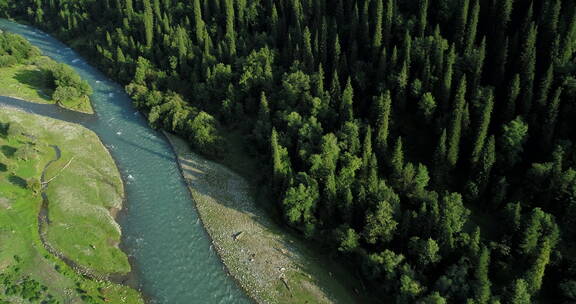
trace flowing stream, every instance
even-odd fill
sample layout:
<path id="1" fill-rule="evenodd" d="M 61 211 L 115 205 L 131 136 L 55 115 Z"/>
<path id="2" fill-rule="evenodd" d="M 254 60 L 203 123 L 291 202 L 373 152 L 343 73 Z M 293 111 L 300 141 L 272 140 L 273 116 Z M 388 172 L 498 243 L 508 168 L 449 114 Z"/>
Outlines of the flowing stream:
<path id="1" fill-rule="evenodd" d="M 33 104 L 6 97 L 0 97 L 0 103 L 23 109 L 29 112 L 80 124 L 94 131 L 108 148 L 115 160 L 124 180 L 126 192 L 125 206 L 118 219 L 123 231 L 122 246 L 131 259 L 138 286 L 152 303 L 180 304 L 207 303 L 251 303 L 244 293 L 228 275 L 200 221 L 170 146 L 162 135 L 148 127 L 147 122 L 134 108 L 129 97 L 124 93 L 123 88 L 91 66 L 73 50 L 40 30 L 0 18 L 0 29 L 22 35 L 41 50 L 43 54 L 73 67 L 95 89 L 91 99 L 97 115 L 87 115 L 62 109 L 54 105 Z"/>

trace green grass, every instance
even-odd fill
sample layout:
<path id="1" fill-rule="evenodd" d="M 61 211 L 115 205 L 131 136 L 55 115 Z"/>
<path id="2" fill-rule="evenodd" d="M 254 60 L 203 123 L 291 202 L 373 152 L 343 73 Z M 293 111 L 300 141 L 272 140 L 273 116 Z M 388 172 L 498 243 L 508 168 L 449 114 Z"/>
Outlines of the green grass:
<path id="1" fill-rule="evenodd" d="M 38 216 L 42 203 L 41 196 L 28 189 L 21 181 L 39 180 L 43 169 L 49 161 L 55 158 L 55 153 L 51 145 L 58 145 L 62 150 L 62 159 L 50 166 L 46 178 L 51 178 L 69 158 L 75 156 L 75 161 L 48 185 L 49 213 L 50 223 L 47 234 L 49 242 L 75 262 L 100 273 L 123 273 L 131 270 L 126 257 L 115 245 L 120 236 L 111 217 L 97 217 L 85 211 L 103 207 L 102 214 L 111 206 L 118 207 L 121 202 L 122 188 L 120 177 L 108 152 L 103 148 L 95 134 L 79 126 L 29 114 L 8 108 L 2 108 L 0 112 L 0 123 L 18 123 L 26 127 L 23 135 L 14 136 L 0 135 L 0 215 L 0 299 L 13 303 L 29 303 L 19 294 L 6 296 L 9 287 L 22 283 L 25 276 L 44 287 L 36 290 L 39 300 L 47 300 L 50 296 L 61 303 L 105 303 L 103 298 L 112 303 L 144 303 L 138 292 L 128 287 L 103 280 L 92 280 L 78 274 L 62 261 L 49 253 L 42 244 L 38 230 Z M 27 158 L 19 158 L 18 150 L 33 147 Z M 75 248 L 84 248 L 93 244 L 89 255 L 80 254 Z M 64 223 L 74 228 L 66 230 L 59 229 Z M 91 190 L 84 193 L 80 190 L 90 184 Z M 68 199 L 70 189 L 74 195 L 74 201 Z"/>
<path id="2" fill-rule="evenodd" d="M 44 73 L 35 65 L 24 65 L 22 64 L 9 67 L 0 68 L 0 95 L 14 97 L 37 103 L 53 103 L 53 102 L 47 92 L 50 90 L 47 87 Z"/>
<path id="3" fill-rule="evenodd" d="M 49 86 L 46 73 L 41 67 L 55 62 L 48 57 L 42 56 L 33 59 L 27 64 L 20 64 L 13 66 L 0 68 L 0 95 L 22 99 L 30 102 L 50 104 L 57 103 L 51 98 L 53 90 Z M 57 104 L 64 108 L 85 113 L 94 114 L 90 100 L 87 96 L 83 96 Z"/>
<path id="4" fill-rule="evenodd" d="M 46 172 L 46 180 L 57 177 L 51 181 L 46 190 L 50 204 L 49 209 L 49 217 L 51 222 L 48 229 L 48 240 L 70 258 L 82 265 L 102 274 L 113 273 L 128 273 L 130 269 L 127 258 L 116 246 L 120 241 L 120 229 L 112 217 L 110 211 L 121 208 L 123 192 L 122 181 L 111 157 L 95 135 L 85 129 L 80 132 L 67 132 L 68 136 L 62 140 L 62 136 L 48 138 L 48 140 L 62 149 L 62 156 L 60 160 L 52 164 Z"/>

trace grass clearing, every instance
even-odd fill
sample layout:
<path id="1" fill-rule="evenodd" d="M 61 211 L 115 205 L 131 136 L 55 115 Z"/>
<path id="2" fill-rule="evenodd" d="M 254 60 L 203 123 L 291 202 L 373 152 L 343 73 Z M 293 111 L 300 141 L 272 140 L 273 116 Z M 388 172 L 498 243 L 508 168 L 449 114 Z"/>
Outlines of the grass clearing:
<path id="1" fill-rule="evenodd" d="M 167 135 L 179 158 L 180 165 L 204 225 L 212 238 L 217 250 L 230 272 L 251 297 L 260 303 L 367 303 L 350 292 L 351 288 L 357 287 L 359 283 L 351 279 L 345 281 L 339 280 L 342 267 L 335 267 L 309 248 L 307 244 L 282 230 L 255 201 L 252 196 L 250 185 L 244 178 L 222 165 L 205 159 L 192 152 L 186 143 L 178 137 Z"/>
<path id="2" fill-rule="evenodd" d="M 65 263 L 48 252 L 41 241 L 39 230 L 39 214 L 42 208 L 42 196 L 34 192 L 33 183 L 39 182 L 45 166 L 57 157 L 52 145 L 58 146 L 62 152 L 60 160 L 49 165 L 44 180 L 49 180 L 60 172 L 46 188 L 50 223 L 47 227 L 47 239 L 51 246 L 62 252 L 70 260 L 99 274 L 125 273 L 130 270 L 127 258 L 116 246 L 120 236 L 118 227 L 108 210 L 121 207 L 123 190 L 120 176 L 111 157 L 94 133 L 79 126 L 1 106 L 0 111 L 0 129 L 4 126 L 18 124 L 26 127 L 21 134 L 0 134 L 0 162 L 6 170 L 0 170 L 0 299 L 13 303 L 98 303 L 144 303 L 137 290 L 103 280 L 93 280 L 79 274 Z M 75 160 L 69 167 L 61 172 L 62 162 L 67 162 L 72 156 Z M 90 191 L 77 191 L 85 188 L 91 186 Z M 70 229 L 60 229 L 65 226 Z"/>
<path id="3" fill-rule="evenodd" d="M 56 102 L 51 98 L 53 91 L 50 87 L 47 73 L 42 67 L 50 64 L 54 64 L 53 60 L 44 56 L 34 57 L 28 64 L 18 64 L 13 66 L 0 68 L 0 95 L 7 96 L 24 100 L 31 102 L 49 104 L 56 104 Z M 57 103 L 60 106 L 67 109 L 90 114 L 94 113 L 89 97 L 84 96 L 66 101 L 62 103 Z"/>

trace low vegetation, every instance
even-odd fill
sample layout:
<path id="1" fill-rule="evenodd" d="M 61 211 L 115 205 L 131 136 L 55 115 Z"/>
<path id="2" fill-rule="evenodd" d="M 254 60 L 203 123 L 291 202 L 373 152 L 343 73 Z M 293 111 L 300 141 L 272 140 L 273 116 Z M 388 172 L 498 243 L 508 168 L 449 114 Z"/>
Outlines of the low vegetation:
<path id="1" fill-rule="evenodd" d="M 119 175 L 110 156 L 95 134 L 79 126 L 22 112 L 14 109 L 1 107 L 0 115 L 0 303 L 143 303 L 139 293 L 131 288 L 101 279 L 109 274 L 124 274 L 131 270 L 127 258 L 116 246 L 120 236 L 120 232 L 108 208 L 121 208 L 123 188 Z M 46 193 L 47 201 L 43 202 L 42 192 Z M 59 157 L 55 147 L 62 152 Z M 68 167 L 63 167 L 72 159 Z"/>
<path id="2" fill-rule="evenodd" d="M 0 95 L 8 96 L 40 103 L 55 103 L 64 108 L 86 113 L 93 113 L 89 97 L 92 93 L 91 87 L 70 67 L 61 63 L 57 63 L 49 58 L 41 55 L 40 51 L 20 36 L 8 33 L 0 33 Z"/>

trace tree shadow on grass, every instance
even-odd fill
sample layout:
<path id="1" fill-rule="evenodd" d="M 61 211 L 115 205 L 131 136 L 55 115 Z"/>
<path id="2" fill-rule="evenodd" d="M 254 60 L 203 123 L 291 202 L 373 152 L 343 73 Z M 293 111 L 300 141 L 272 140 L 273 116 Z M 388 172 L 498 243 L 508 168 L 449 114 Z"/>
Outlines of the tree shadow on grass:
<path id="1" fill-rule="evenodd" d="M 10 125 L 9 123 L 0 123 L 0 136 L 2 137 L 6 137 L 7 135 L 8 130 Z"/>
<path id="2" fill-rule="evenodd" d="M 17 150 L 16 148 L 10 146 L 4 145 L 1 148 L 0 146 L 0 150 L 6 157 L 10 157 L 9 158 L 13 156 Z"/>
<path id="3" fill-rule="evenodd" d="M 0 172 L 6 172 L 7 170 L 7 165 L 6 165 L 2 163 L 0 163 Z"/>
<path id="4" fill-rule="evenodd" d="M 15 79 L 22 84 L 29 86 L 30 88 L 37 89 L 41 93 L 46 93 L 49 88 L 48 78 L 46 72 L 42 70 L 35 70 L 25 69 L 19 71 L 14 75 L 14 79 Z"/>
<path id="5" fill-rule="evenodd" d="M 8 179 L 10 183 L 11 183 L 16 186 L 18 186 L 22 188 L 27 188 L 28 184 L 27 183 L 23 178 L 13 175 L 11 175 Z"/>

